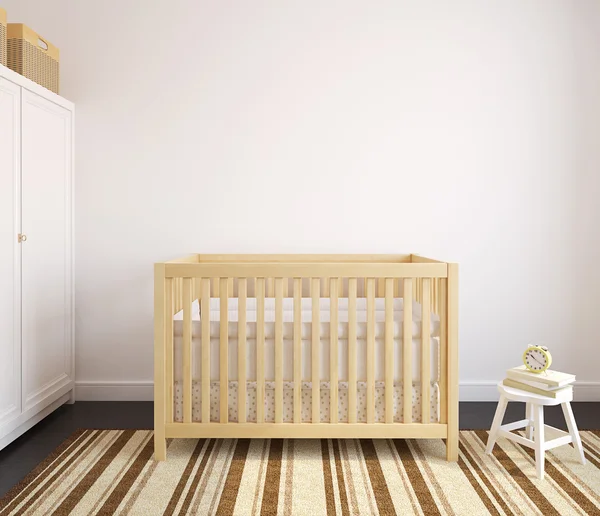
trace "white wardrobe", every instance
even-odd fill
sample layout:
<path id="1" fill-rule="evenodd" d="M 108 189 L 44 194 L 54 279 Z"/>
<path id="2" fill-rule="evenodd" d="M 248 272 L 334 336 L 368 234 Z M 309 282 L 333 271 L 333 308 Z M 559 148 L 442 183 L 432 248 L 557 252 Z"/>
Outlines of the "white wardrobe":
<path id="1" fill-rule="evenodd" d="M 0 65 L 0 450 L 65 402 L 74 401 L 74 321 L 73 298 L 73 142 L 74 108 L 71 103 Z"/>

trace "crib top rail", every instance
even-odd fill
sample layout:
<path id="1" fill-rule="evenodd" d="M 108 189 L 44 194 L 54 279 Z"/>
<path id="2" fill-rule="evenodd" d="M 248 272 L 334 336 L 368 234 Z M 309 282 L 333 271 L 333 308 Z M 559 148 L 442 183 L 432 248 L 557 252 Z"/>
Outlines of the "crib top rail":
<path id="1" fill-rule="evenodd" d="M 309 263 L 336 263 L 340 262 L 349 263 L 411 263 L 411 257 L 418 255 L 402 254 L 193 254 L 185 257 L 172 260 L 165 263 L 288 263 L 292 262 Z"/>
<path id="2" fill-rule="evenodd" d="M 339 254 L 341 255 L 297 254 L 262 255 L 208 254 L 195 254 L 179 259 L 157 264 L 164 271 L 164 278 L 221 278 L 226 277 L 245 278 L 268 277 L 291 278 L 337 278 L 341 277 L 372 278 L 448 278 L 448 263 L 413 254 L 399 255 L 379 255 L 373 254 L 355 255 Z"/>

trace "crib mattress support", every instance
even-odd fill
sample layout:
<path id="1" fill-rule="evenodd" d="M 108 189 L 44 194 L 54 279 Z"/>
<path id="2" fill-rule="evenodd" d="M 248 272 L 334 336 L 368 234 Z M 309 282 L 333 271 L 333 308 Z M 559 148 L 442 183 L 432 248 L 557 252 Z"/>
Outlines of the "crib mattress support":
<path id="1" fill-rule="evenodd" d="M 447 424 L 393 423 L 248 423 L 230 423 L 226 424 L 218 423 L 173 423 L 166 425 L 166 438 L 308 438 L 329 438 L 333 439 L 356 438 L 381 438 L 385 439 L 408 438 L 445 438 L 447 434 Z"/>

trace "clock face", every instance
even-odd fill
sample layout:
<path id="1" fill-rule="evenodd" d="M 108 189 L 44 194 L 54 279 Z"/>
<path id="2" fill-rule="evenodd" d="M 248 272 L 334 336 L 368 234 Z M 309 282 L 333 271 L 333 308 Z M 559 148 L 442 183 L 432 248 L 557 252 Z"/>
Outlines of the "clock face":
<path id="1" fill-rule="evenodd" d="M 525 355 L 525 360 L 526 364 L 530 370 L 535 371 L 541 372 L 547 368 L 548 364 L 547 357 L 541 350 L 537 349 L 529 349 Z"/>

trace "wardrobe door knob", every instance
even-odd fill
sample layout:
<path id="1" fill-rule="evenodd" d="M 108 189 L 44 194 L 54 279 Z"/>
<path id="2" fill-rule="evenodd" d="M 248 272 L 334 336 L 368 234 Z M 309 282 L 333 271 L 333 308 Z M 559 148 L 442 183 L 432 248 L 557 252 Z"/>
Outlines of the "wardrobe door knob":
<path id="1" fill-rule="evenodd" d="M 24 234 L 19 234 L 18 239 L 19 243 L 25 242 L 27 240 L 27 236 Z"/>

